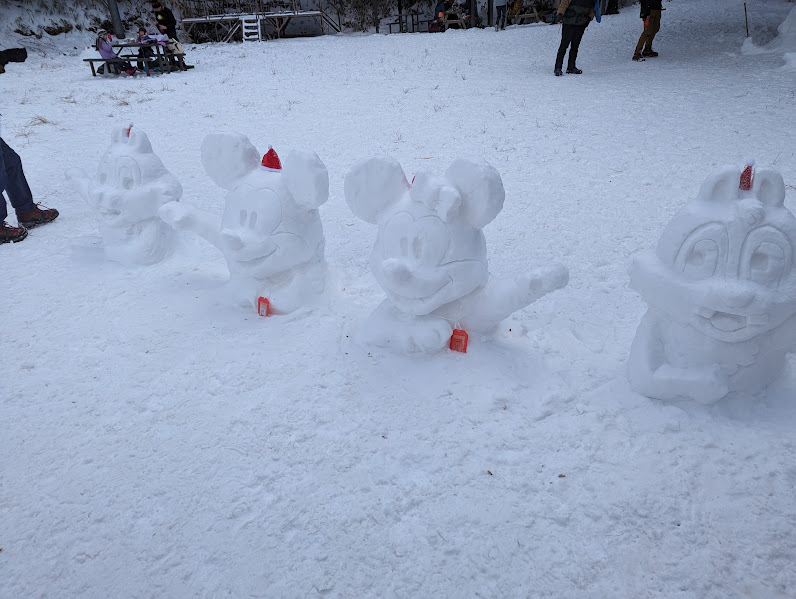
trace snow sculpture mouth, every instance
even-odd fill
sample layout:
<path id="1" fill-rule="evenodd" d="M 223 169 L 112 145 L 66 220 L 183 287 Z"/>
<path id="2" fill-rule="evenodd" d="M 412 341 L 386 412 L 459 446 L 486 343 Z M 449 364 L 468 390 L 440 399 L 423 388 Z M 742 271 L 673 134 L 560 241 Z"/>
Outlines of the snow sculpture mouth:
<path id="1" fill-rule="evenodd" d="M 713 328 L 726 333 L 733 333 L 744 329 L 752 325 L 766 325 L 769 319 L 767 314 L 751 315 L 747 316 L 704 308 L 700 308 L 697 313 L 701 320 L 710 324 Z"/>

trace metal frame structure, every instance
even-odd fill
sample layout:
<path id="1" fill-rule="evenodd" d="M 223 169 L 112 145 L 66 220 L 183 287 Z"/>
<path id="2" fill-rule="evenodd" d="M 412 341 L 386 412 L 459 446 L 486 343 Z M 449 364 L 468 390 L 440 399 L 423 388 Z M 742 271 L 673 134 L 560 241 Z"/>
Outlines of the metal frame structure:
<path id="1" fill-rule="evenodd" d="M 282 37 L 289 22 L 297 18 L 311 18 L 319 23 L 322 34 L 326 33 L 326 28 L 340 33 L 342 26 L 323 11 L 322 0 L 317 0 L 317 10 L 305 10 L 300 7 L 299 0 L 182 0 L 180 3 L 182 16 L 181 21 L 184 31 L 196 41 L 210 41 L 227 42 L 235 39 L 252 40 L 256 41 Z"/>

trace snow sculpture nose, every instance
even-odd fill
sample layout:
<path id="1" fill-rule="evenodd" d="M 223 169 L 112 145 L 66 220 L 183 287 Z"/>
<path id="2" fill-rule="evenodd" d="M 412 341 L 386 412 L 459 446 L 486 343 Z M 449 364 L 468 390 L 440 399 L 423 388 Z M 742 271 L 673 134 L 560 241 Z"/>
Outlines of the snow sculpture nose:
<path id="1" fill-rule="evenodd" d="M 413 279 L 413 277 L 411 272 L 404 262 L 393 258 L 383 261 L 383 270 L 386 277 L 395 284 L 403 284 Z"/>
<path id="2" fill-rule="evenodd" d="M 222 241 L 226 247 L 234 251 L 240 250 L 243 246 L 243 241 L 240 235 L 236 232 L 232 230 L 228 229 L 223 229 L 220 234 Z"/>
<path id="3" fill-rule="evenodd" d="M 721 287 L 712 291 L 707 298 L 708 304 L 714 308 L 722 306 L 732 309 L 741 309 L 749 305 L 755 299 L 755 292 L 744 284 L 740 282 L 727 281 Z"/>

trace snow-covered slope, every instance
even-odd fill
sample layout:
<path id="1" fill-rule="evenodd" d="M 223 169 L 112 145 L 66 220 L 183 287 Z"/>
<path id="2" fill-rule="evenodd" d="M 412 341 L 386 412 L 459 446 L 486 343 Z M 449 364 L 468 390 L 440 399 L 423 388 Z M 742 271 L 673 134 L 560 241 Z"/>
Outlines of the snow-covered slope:
<path id="1" fill-rule="evenodd" d="M 755 161 L 783 173 L 787 208 L 796 211 L 796 81 L 779 53 L 744 54 L 743 3 L 738 0 L 669 1 L 655 48 L 661 56 L 638 64 L 630 60 L 641 26 L 636 6 L 587 28 L 578 62 L 584 75 L 552 76 L 560 28 L 536 25 L 438 34 L 335 36 L 244 45 L 186 46 L 194 71 L 145 78 L 95 79 L 79 59 L 36 54 L 0 75 L 2 137 L 20 153 L 36 199 L 61 211 L 58 221 L 32 231 L 23 243 L 0 246 L 3 267 L 0 408 L 0 597 L 564 597 L 790 598 L 796 591 L 796 362 L 791 354 L 785 377 L 758 397 L 732 396 L 712 407 L 652 400 L 631 391 L 624 368 L 645 304 L 627 285 L 631 256 L 654 245 L 668 222 L 717 165 Z M 262 319 L 251 309 L 230 307 L 220 289 L 229 276 L 222 256 L 206 242 L 185 235 L 171 258 L 150 267 L 125 267 L 105 259 L 96 213 L 64 181 L 69 166 L 95 172 L 116 126 L 132 123 L 147 134 L 157 155 L 184 186 L 182 200 L 221 216 L 225 193 L 206 175 L 200 160 L 201 141 L 210 130 L 243 132 L 260 148 L 315 150 L 330 173 L 330 199 L 320 208 L 331 275 L 329 300 L 320 308 Z M 459 156 L 482 156 L 499 171 L 507 194 L 503 210 L 484 230 L 490 271 L 502 276 L 558 260 L 570 267 L 570 284 L 515 314 L 492 336 L 471 336 L 468 353 L 443 352 L 421 359 L 357 345 L 352 338 L 365 318 L 385 296 L 367 266 L 377 229 L 351 214 L 343 195 L 343 176 L 358 159 L 381 153 L 395 157 L 409 176 L 423 169 L 440 174 Z M 747 1 L 754 43 L 767 45 L 793 6 L 785 2 Z"/>

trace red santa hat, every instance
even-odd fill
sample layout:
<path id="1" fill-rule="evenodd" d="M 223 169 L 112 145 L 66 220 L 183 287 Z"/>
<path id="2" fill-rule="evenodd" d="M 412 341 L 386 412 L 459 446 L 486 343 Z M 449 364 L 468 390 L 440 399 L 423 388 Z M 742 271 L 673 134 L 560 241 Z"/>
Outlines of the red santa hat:
<path id="1" fill-rule="evenodd" d="M 282 167 L 281 166 L 281 162 L 277 154 L 273 148 L 269 144 L 269 148 L 267 152 L 263 157 L 261 163 L 261 168 L 268 171 L 275 172 L 280 172 Z"/>
<path id="2" fill-rule="evenodd" d="M 749 191 L 752 187 L 753 171 L 754 161 L 748 161 L 740 177 L 739 188 L 742 190 Z"/>

